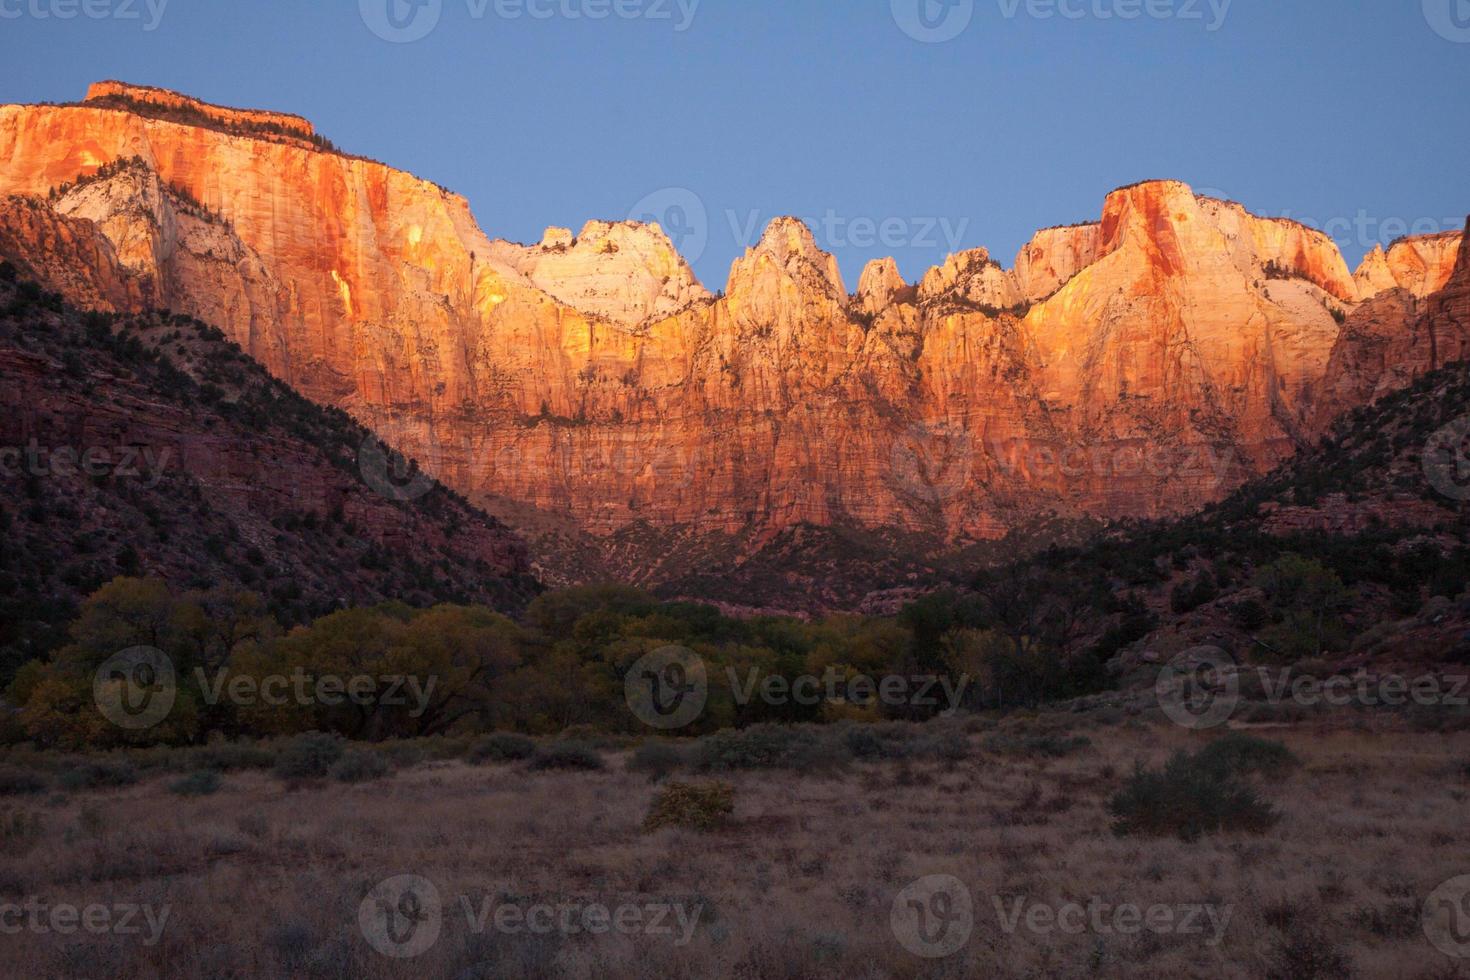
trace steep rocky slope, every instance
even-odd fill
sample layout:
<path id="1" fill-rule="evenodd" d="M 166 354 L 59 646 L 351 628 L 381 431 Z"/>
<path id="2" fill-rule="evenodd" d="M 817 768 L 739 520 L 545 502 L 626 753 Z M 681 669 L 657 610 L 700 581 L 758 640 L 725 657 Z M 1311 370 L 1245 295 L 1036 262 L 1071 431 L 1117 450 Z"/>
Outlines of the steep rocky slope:
<path id="1" fill-rule="evenodd" d="M 514 610 L 535 592 L 524 544 L 508 529 L 425 476 L 412 474 L 343 413 L 312 404 L 269 375 L 215 330 L 187 317 L 153 314 L 134 317 L 83 316 L 18 277 L 8 263 L 0 267 L 0 527 L 5 545 L 0 555 L 0 643 L 9 659 L 40 653 L 54 642 L 53 628 L 70 617 L 74 601 L 118 574 L 162 576 L 178 589 L 240 588 L 259 593 L 281 620 L 293 623 L 338 607 L 399 599 L 415 604 L 472 600 Z"/>
<path id="2" fill-rule="evenodd" d="M 1150 181 L 1108 194 L 1100 221 L 1039 232 L 1007 271 L 980 248 L 955 255 L 911 287 L 890 262 L 871 265 L 850 297 L 835 262 L 795 219 L 778 219 L 732 268 L 723 296 L 710 296 L 656 225 L 591 222 L 578 235 L 556 228 L 531 247 L 488 239 L 460 197 L 395 169 L 338 152 L 301 121 L 192 103 L 186 97 L 107 84 L 74 106 L 0 106 L 0 192 L 13 194 L 0 215 L 0 251 L 78 301 L 116 310 L 165 305 L 215 324 L 272 372 L 310 398 L 342 407 L 449 484 L 525 527 L 546 577 L 556 583 L 598 573 L 659 583 L 739 565 L 800 528 L 883 529 L 924 544 L 913 556 L 961 550 L 1038 523 L 1181 513 L 1217 499 L 1311 441 L 1335 412 L 1411 380 L 1418 370 L 1379 371 L 1358 333 L 1420 350 L 1406 331 L 1418 307 L 1366 294 L 1403 289 L 1418 303 L 1439 279 L 1453 235 L 1399 243 L 1353 276 L 1328 237 L 1292 222 L 1260 218 L 1172 181 Z M 922 562 L 869 583 L 901 585 Z M 669 540 L 702 557 L 670 562 Z M 1337 320 L 1361 315 L 1362 328 L 1345 331 Z M 790 588 L 821 586 L 819 572 Z"/>

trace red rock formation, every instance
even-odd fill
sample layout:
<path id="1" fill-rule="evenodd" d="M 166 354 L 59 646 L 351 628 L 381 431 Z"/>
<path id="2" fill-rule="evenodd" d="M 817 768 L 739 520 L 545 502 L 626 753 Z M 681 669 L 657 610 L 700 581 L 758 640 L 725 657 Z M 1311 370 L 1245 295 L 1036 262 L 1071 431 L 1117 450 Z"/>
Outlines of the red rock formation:
<path id="1" fill-rule="evenodd" d="M 1329 378 L 1339 327 L 1332 314 L 1352 308 L 1359 289 L 1329 238 L 1294 223 L 1263 219 L 1169 181 L 1146 182 L 1108 195 L 1100 222 L 1039 232 L 1007 272 L 980 249 L 953 256 L 912 290 L 889 261 L 866 269 L 852 301 L 835 262 L 796 219 L 778 219 L 732 267 L 725 297 L 711 299 L 655 226 L 590 222 L 577 237 L 558 229 L 531 247 L 488 240 L 461 198 L 397 170 L 268 133 L 260 136 L 85 105 L 0 108 L 0 191 L 39 195 L 115 159 L 138 155 L 144 166 L 60 195 L 53 224 L 85 216 L 105 242 L 65 245 L 56 265 L 105 263 L 106 247 L 136 280 L 140 302 L 164 302 L 217 324 L 275 373 L 314 399 L 341 405 L 451 484 L 481 499 L 539 508 L 600 536 L 642 526 L 751 536 L 803 523 L 901 527 L 950 539 L 996 537 L 1039 515 L 1157 515 L 1193 508 L 1279 461 L 1316 432 L 1320 402 L 1348 403 L 1382 387 L 1347 351 Z M 48 252 L 50 239 L 37 222 L 11 231 L 8 252 Z M 617 560 L 633 565 L 648 560 L 633 547 Z"/>
<path id="2" fill-rule="evenodd" d="M 1458 250 L 1450 271 L 1445 273 L 1439 289 L 1423 298 L 1409 286 L 1394 286 L 1378 293 L 1351 313 L 1334 348 L 1323 380 L 1323 397 L 1316 410 L 1315 429 L 1325 431 L 1337 415 L 1350 408 L 1367 403 L 1408 385 L 1425 373 L 1470 356 L 1470 225 L 1466 234 L 1453 237 Z M 1396 250 L 1402 256 L 1436 256 L 1433 266 L 1444 265 L 1440 257 L 1451 238 L 1437 236 L 1396 243 L 1387 260 L 1369 258 L 1366 278 L 1360 269 L 1360 281 L 1378 282 L 1378 270 L 1393 267 L 1423 270 L 1417 259 L 1401 258 L 1396 264 L 1391 261 Z M 1403 280 L 1420 289 L 1426 280 L 1416 273 Z M 1433 272 L 1432 281 L 1440 281 L 1439 272 Z"/>
<path id="3" fill-rule="evenodd" d="M 1393 242 L 1386 253 L 1381 245 L 1367 255 L 1355 274 L 1360 298 L 1365 300 L 1389 289 L 1402 288 L 1420 297 L 1428 296 L 1444 288 L 1454 270 L 1462 238 L 1458 231 L 1435 235 L 1407 237 Z"/>

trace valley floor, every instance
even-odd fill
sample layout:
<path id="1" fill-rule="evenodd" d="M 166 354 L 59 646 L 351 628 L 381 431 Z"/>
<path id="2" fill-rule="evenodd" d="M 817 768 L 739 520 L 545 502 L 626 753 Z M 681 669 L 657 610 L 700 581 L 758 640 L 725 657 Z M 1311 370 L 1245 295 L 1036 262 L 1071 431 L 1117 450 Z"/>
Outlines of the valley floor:
<path id="1" fill-rule="evenodd" d="M 1261 791 L 1283 809 L 1283 820 L 1264 835 L 1210 835 L 1197 842 L 1116 837 L 1110 830 L 1107 800 L 1138 761 L 1155 766 L 1177 748 L 1199 748 L 1207 736 L 1137 718 L 1105 726 L 1077 715 L 1001 721 L 999 730 L 1060 735 L 1068 725 L 1091 740 L 1062 757 L 996 753 L 988 720 L 966 723 L 974 751 L 963 761 L 855 763 L 829 772 L 735 773 L 735 811 L 727 827 L 709 833 L 641 828 L 657 787 L 614 752 L 605 771 L 536 773 L 514 764 L 473 766 L 459 760 L 418 762 L 367 785 L 322 783 L 293 788 L 261 772 L 229 773 L 217 794 L 191 798 L 170 794 L 165 775 L 119 789 L 9 798 L 0 803 L 5 847 L 0 862 L 0 975 L 12 977 L 637 978 L 1210 977 L 1393 977 L 1443 980 L 1470 975 L 1470 960 L 1454 960 L 1427 940 L 1420 913 L 1440 883 L 1470 872 L 1469 735 L 1298 725 L 1259 732 L 1285 742 L 1303 763 Z M 426 878 L 442 904 L 390 898 L 398 926 L 382 927 L 379 884 L 402 874 Z M 911 886 L 957 878 L 972 908 Z M 902 913 L 916 894 L 927 919 L 915 924 Z M 427 948 L 413 959 L 381 954 L 411 949 L 422 938 Z M 81 918 L 55 917 L 70 904 Z"/>

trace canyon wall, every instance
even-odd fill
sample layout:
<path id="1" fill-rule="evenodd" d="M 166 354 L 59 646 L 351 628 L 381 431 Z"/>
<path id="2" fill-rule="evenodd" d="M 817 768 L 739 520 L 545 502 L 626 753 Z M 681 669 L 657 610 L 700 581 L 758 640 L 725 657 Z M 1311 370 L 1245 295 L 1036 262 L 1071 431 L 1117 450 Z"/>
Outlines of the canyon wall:
<path id="1" fill-rule="evenodd" d="M 1239 205 L 1197 196 L 1182 182 L 1151 181 L 1108 194 L 1098 222 L 1040 231 L 1006 270 L 982 248 L 956 254 L 910 287 L 890 259 L 868 266 L 851 297 L 835 262 L 797 219 L 777 219 L 732 267 L 722 296 L 705 290 L 656 224 L 590 222 L 577 234 L 554 228 L 533 246 L 490 240 L 463 199 L 415 176 L 255 124 L 249 112 L 195 125 L 127 108 L 128 92 L 106 88 L 105 97 L 69 106 L 0 106 L 0 193 L 13 195 L 0 214 L 0 251 L 81 302 L 118 308 L 164 305 L 216 324 L 272 372 L 313 399 L 343 407 L 452 486 L 485 503 L 548 514 L 597 537 L 643 527 L 762 537 L 803 523 L 900 528 L 947 542 L 994 539 L 1039 516 L 1155 516 L 1197 508 L 1278 462 L 1321 431 L 1326 414 L 1403 383 L 1437 360 L 1410 326 L 1452 269 L 1460 235 L 1408 240 L 1371 256 L 1354 276 L 1329 238 L 1294 222 L 1254 217 Z M 1359 334 L 1384 334 L 1413 354 L 1365 355 Z M 108 163 L 114 172 L 56 192 Z"/>

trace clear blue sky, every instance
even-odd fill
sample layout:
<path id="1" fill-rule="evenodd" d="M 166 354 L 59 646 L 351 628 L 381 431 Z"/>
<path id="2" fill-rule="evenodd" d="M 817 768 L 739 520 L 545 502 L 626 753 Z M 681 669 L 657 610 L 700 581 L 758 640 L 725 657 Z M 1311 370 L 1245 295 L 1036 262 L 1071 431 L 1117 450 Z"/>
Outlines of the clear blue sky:
<path id="1" fill-rule="evenodd" d="M 1470 0 L 1234 0 L 1220 21 L 1220 0 L 1061 0 L 1073 18 L 1041 0 L 973 0 L 968 26 L 949 41 L 922 44 L 899 26 L 923 33 L 919 5 L 943 34 L 962 24 L 966 0 L 702 0 L 683 31 L 680 0 L 439 0 L 438 25 L 419 41 L 389 44 L 367 25 L 389 26 L 381 0 L 296 0 L 168 0 L 154 31 L 150 0 L 0 0 L 0 101 L 79 99 L 89 81 L 110 77 L 179 89 L 217 103 L 297 111 L 342 147 L 410 170 L 466 195 L 487 234 L 536 241 L 545 225 L 624 217 L 645 196 L 667 186 L 692 189 L 708 212 L 707 243 L 694 265 L 707 286 L 720 289 L 749 232 L 781 213 L 841 220 L 818 233 L 839 257 L 850 289 L 866 259 L 893 253 L 910 279 L 957 247 L 988 246 L 1006 265 L 1035 228 L 1094 218 L 1108 189 L 1144 178 L 1171 177 L 1229 194 L 1260 213 L 1336 222 L 1337 237 L 1352 264 L 1374 242 L 1417 222 L 1438 227 L 1470 207 Z M 435 11 L 403 5 L 399 22 L 420 29 Z M 82 2 L 111 17 L 55 17 Z M 1173 16 L 1101 17 L 1150 8 Z M 645 16 L 567 17 L 619 9 Z M 874 240 L 883 221 L 891 244 Z"/>

